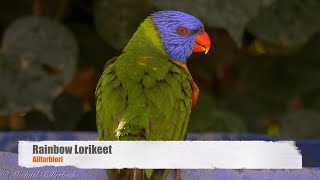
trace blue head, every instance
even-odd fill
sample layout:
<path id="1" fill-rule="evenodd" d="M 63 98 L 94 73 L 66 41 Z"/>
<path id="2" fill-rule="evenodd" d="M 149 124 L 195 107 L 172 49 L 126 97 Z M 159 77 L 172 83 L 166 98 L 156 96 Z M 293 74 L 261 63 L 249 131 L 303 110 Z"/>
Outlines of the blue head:
<path id="1" fill-rule="evenodd" d="M 210 47 L 210 39 L 206 32 L 204 31 L 204 27 L 201 21 L 193 16 L 182 12 L 176 11 L 160 11 L 151 15 L 151 18 L 155 25 L 159 33 L 161 41 L 163 44 L 166 51 L 172 60 L 178 61 L 186 64 L 186 59 L 194 52 L 208 51 Z"/>

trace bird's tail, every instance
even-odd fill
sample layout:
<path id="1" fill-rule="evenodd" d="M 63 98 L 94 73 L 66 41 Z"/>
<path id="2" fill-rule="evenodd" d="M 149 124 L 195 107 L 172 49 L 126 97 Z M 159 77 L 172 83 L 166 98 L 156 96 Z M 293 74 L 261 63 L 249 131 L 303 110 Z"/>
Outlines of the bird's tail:
<path id="1" fill-rule="evenodd" d="M 144 172 L 148 170 L 140 169 L 122 169 L 120 170 L 115 169 L 111 170 L 107 170 L 108 178 L 110 180 L 163 180 L 167 179 L 167 178 L 169 171 L 170 170 L 162 170 L 164 169 L 158 170 L 152 170 L 152 176 L 151 173 L 149 177 L 148 177 L 146 172 Z"/>
<path id="2" fill-rule="evenodd" d="M 145 176 L 144 178 L 144 173 L 142 169 L 122 169 L 120 170 L 107 170 L 108 178 L 110 180 L 146 180 Z"/>

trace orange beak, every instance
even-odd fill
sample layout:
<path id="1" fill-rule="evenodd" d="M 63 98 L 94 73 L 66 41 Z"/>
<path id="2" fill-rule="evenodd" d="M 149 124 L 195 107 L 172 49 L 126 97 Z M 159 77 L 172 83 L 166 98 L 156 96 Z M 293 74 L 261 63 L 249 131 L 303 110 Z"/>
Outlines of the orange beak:
<path id="1" fill-rule="evenodd" d="M 193 51 L 194 52 L 205 52 L 205 54 L 207 54 L 210 48 L 211 43 L 210 38 L 206 32 L 204 31 L 199 33 L 198 33 L 195 39 L 195 45 Z"/>

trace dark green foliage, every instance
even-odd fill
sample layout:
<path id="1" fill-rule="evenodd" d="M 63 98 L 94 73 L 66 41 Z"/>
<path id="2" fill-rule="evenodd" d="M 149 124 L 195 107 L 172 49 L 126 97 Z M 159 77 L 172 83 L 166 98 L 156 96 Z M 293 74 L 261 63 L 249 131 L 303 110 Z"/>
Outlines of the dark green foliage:
<path id="1" fill-rule="evenodd" d="M 52 105 L 52 110 L 54 118 L 54 124 L 55 130 L 73 130 L 76 128 L 80 121 L 82 117 L 83 112 L 81 102 L 73 97 L 68 95 L 61 95 L 56 98 Z"/>
<path id="2" fill-rule="evenodd" d="M 146 0 L 138 0 L 134 1 L 130 0 L 119 0 L 115 1 L 105 0 L 96 0 L 94 6 L 94 18 L 95 24 L 97 31 L 104 40 L 110 45 L 119 50 L 123 49 L 136 30 L 139 25 L 149 14 L 153 12 L 151 6 L 146 3 Z"/>
<path id="3" fill-rule="evenodd" d="M 272 4 L 272 5 L 261 10 L 258 16 L 252 19 L 248 25 L 248 30 L 258 37 L 264 40 L 264 41 L 279 45 L 290 47 L 295 46 L 300 46 L 304 44 L 308 41 L 310 37 L 320 30 L 320 22 L 318 17 L 320 16 L 320 0 L 309 0 L 305 1 L 301 0 L 278 0 Z"/>
<path id="4" fill-rule="evenodd" d="M 82 118 L 81 119 L 76 128 L 77 130 L 82 131 L 95 131 L 95 132 L 97 131 L 96 120 L 95 122 L 96 118 L 96 111 L 93 107 L 91 110 L 83 114 Z M 94 104 L 91 106 L 94 107 Z"/>
<path id="5" fill-rule="evenodd" d="M 255 101 L 251 96 L 243 94 L 239 94 L 234 92 L 229 94 L 231 95 L 227 99 L 226 97 L 226 102 L 224 108 L 232 113 L 242 119 L 244 124 L 247 128 L 249 132 L 254 132 L 258 133 L 260 132 L 264 132 L 264 126 L 266 122 L 265 123 L 268 113 L 266 112 L 267 108 L 263 106 L 265 105 L 259 101 Z"/>
<path id="6" fill-rule="evenodd" d="M 49 119 L 46 114 L 45 114 L 41 112 L 36 110 L 31 110 L 33 111 L 28 112 L 25 117 L 26 124 L 28 128 L 28 129 L 33 130 L 53 130 L 53 124 Z"/>
<path id="7" fill-rule="evenodd" d="M 320 134 L 319 128 L 320 126 L 320 113 L 313 110 L 309 110 L 307 109 L 305 110 L 301 110 L 294 112 L 290 112 L 282 118 L 281 118 L 280 122 L 281 128 L 281 134 L 284 138 L 303 139 L 319 138 Z"/>
<path id="8" fill-rule="evenodd" d="M 96 68 L 95 69 L 99 70 L 99 73 L 102 73 L 103 68 L 106 61 L 111 58 L 120 54 L 121 51 L 118 51 L 113 48 L 113 46 L 107 44 L 104 40 L 100 38 L 99 34 L 96 32 L 94 27 L 91 27 L 85 24 L 79 23 L 71 23 L 73 24 L 68 24 L 68 26 L 75 36 L 80 50 L 79 55 L 78 68 L 81 69 L 89 66 L 93 66 Z"/>
<path id="9" fill-rule="evenodd" d="M 245 122 L 240 115 L 231 111 L 222 109 L 216 106 L 215 102 L 213 97 L 207 94 L 203 93 L 199 95 L 199 99 L 197 104 L 195 108 L 193 109 L 188 131 L 195 132 L 247 132 L 247 127 Z"/>
<path id="10" fill-rule="evenodd" d="M 71 33 L 65 27 L 58 23 L 49 19 L 40 17 L 30 17 L 32 16 L 19 19 L 10 25 L 4 34 L 2 42 L 3 64 L 0 68 L 0 74 L 4 74 L 1 80 L 2 86 L 0 96 L 5 105 L 1 111 L 4 112 L 21 112 L 29 110 L 32 108 L 40 109 L 45 112 L 49 112 L 49 108 L 54 98 L 62 91 L 64 86 L 71 78 L 74 72 L 78 53 L 77 45 Z"/>
<path id="11" fill-rule="evenodd" d="M 313 41 L 309 43 L 302 49 L 298 52 L 292 55 L 286 56 L 260 56 L 249 59 L 237 66 L 239 83 L 243 84 L 246 87 L 244 91 L 246 95 L 251 97 L 254 101 L 259 102 L 264 104 L 264 109 L 273 113 L 280 113 L 286 110 L 290 99 L 298 95 L 308 102 L 306 105 L 312 107 L 314 103 L 315 99 L 314 99 L 320 88 L 320 70 L 319 72 L 320 63 L 319 59 L 320 55 L 320 36 L 315 36 Z"/>

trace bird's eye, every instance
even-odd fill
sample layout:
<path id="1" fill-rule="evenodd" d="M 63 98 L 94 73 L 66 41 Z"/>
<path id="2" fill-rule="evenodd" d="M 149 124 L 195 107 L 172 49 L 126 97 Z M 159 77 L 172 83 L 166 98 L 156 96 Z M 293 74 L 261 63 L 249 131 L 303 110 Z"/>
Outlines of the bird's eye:
<path id="1" fill-rule="evenodd" d="M 185 27 L 181 26 L 177 28 L 177 33 L 180 35 L 186 35 L 188 33 L 188 29 Z"/>

